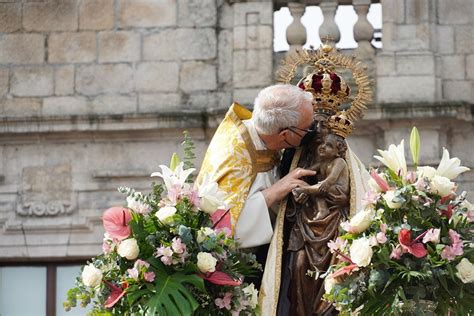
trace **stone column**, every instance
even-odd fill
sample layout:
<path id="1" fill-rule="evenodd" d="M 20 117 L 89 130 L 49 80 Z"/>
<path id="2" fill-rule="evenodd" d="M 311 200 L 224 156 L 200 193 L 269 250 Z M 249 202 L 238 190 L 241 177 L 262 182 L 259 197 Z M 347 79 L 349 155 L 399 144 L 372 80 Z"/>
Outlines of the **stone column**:
<path id="1" fill-rule="evenodd" d="M 361 59 L 369 59 L 373 58 L 375 53 L 374 49 L 371 44 L 371 41 L 373 37 L 374 28 L 367 19 L 367 15 L 371 2 L 370 0 L 354 0 L 353 3 L 354 8 L 358 16 L 358 20 L 354 26 L 354 39 L 359 44 L 355 52 L 357 57 Z"/>
<path id="2" fill-rule="evenodd" d="M 336 43 L 340 40 L 340 32 L 338 27 L 335 21 L 335 16 L 338 4 L 337 0 L 324 0 L 320 3 L 320 7 L 322 11 L 324 18 L 323 24 L 320 26 L 319 33 L 321 39 L 324 43 L 327 39 L 328 44 L 334 45 Z"/>
<path id="3" fill-rule="evenodd" d="M 306 42 L 307 38 L 307 34 L 305 26 L 301 22 L 301 17 L 303 16 L 306 6 L 303 4 L 295 2 L 288 3 L 288 7 L 293 18 L 293 22 L 288 26 L 286 33 L 287 40 L 290 46 L 289 53 L 297 49 L 300 49 Z"/>

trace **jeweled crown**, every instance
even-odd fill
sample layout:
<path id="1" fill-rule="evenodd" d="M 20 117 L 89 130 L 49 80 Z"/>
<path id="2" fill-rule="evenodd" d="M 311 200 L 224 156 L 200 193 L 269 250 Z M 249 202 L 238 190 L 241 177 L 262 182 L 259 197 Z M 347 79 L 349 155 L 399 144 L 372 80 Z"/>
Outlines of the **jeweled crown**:
<path id="1" fill-rule="evenodd" d="M 353 125 L 351 121 L 346 117 L 345 111 L 343 111 L 339 113 L 330 117 L 328 121 L 328 127 L 332 133 L 340 136 L 344 138 L 345 139 L 353 130 Z"/>
<path id="2" fill-rule="evenodd" d="M 332 47 L 328 45 L 322 45 L 321 50 L 323 56 L 314 65 L 317 70 L 302 78 L 298 84 L 298 87 L 313 94 L 313 108 L 315 113 L 320 113 L 332 115 L 339 112 L 339 106 L 343 103 L 347 101 L 350 93 L 350 88 L 345 81 L 344 78 L 335 72 L 335 64 L 326 56 L 332 51 Z"/>

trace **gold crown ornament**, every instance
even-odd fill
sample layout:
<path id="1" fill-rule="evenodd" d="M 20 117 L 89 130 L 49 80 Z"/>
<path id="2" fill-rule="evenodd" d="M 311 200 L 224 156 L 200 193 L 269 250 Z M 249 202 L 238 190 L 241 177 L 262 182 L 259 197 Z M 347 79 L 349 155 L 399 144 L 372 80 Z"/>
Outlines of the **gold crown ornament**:
<path id="1" fill-rule="evenodd" d="M 340 136 L 345 139 L 348 135 L 350 135 L 353 130 L 353 125 L 351 121 L 346 117 L 346 115 L 345 111 L 343 111 L 339 113 L 339 114 L 331 116 L 328 120 L 328 127 L 331 131 L 332 133 Z"/>
<path id="2" fill-rule="evenodd" d="M 305 75 L 298 81 L 297 86 L 304 90 L 313 93 L 313 108 L 315 114 L 320 113 L 332 116 L 340 113 L 344 108 L 341 106 L 348 101 L 352 101 L 350 105 L 344 113 L 345 120 L 349 121 L 352 129 L 352 123 L 362 117 L 364 111 L 372 100 L 372 82 L 368 77 L 366 73 L 366 67 L 360 62 L 355 60 L 355 56 L 343 55 L 327 43 L 322 45 L 317 50 L 311 49 L 298 50 L 286 57 L 282 62 L 283 64 L 277 73 L 277 80 L 282 83 L 291 84 L 302 67 L 309 67 L 313 69 L 309 74 Z M 352 74 L 357 90 L 355 98 L 350 98 L 351 89 L 342 76 L 335 71 L 338 69 L 348 69 Z"/>

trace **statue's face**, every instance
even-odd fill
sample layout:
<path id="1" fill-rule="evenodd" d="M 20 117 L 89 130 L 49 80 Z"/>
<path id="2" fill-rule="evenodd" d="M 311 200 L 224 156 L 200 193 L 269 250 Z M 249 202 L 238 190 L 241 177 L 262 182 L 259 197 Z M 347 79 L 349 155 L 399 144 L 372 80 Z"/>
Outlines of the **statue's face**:
<path id="1" fill-rule="evenodd" d="M 318 153 L 321 158 L 332 159 L 338 157 L 339 153 L 337 142 L 336 138 L 332 134 L 328 134 L 330 135 L 325 136 L 321 145 L 319 145 L 318 149 Z"/>
<path id="2" fill-rule="evenodd" d="M 316 131 L 317 139 L 321 141 L 325 135 L 327 135 L 329 131 L 327 125 L 327 118 L 325 115 L 317 114 L 314 117 L 314 121 L 315 127 L 314 127 Z"/>

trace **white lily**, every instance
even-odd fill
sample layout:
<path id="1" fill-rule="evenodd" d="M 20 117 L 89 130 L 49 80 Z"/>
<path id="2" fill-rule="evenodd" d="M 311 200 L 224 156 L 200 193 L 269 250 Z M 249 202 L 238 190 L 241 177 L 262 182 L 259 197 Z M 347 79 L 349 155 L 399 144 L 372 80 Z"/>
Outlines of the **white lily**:
<path id="1" fill-rule="evenodd" d="M 469 168 L 462 166 L 460 166 L 460 159 L 456 157 L 450 159 L 449 153 L 447 149 L 443 147 L 443 153 L 442 158 L 439 165 L 437 169 L 437 175 L 446 177 L 447 178 L 451 180 L 455 178 L 460 174 L 469 170 L 471 170 Z"/>
<path id="2" fill-rule="evenodd" d="M 176 167 L 174 171 L 168 167 L 164 165 L 159 166 L 162 170 L 162 172 L 155 172 L 151 174 L 151 177 L 161 177 L 163 180 L 168 191 L 174 187 L 178 186 L 181 188 L 185 186 L 186 180 L 196 169 L 194 168 L 184 169 L 184 163 L 180 162 Z"/>
<path id="3" fill-rule="evenodd" d="M 407 167 L 405 158 L 404 149 L 404 140 L 402 140 L 400 144 L 396 146 L 392 144 L 389 146 L 388 150 L 378 150 L 381 156 L 373 156 L 380 161 L 390 169 L 396 173 L 400 171 L 402 176 L 406 175 L 407 171 Z"/>
<path id="4" fill-rule="evenodd" d="M 207 213 L 212 215 L 217 209 L 217 208 L 225 205 L 226 192 L 219 189 L 217 182 L 213 181 L 209 174 L 205 174 L 202 184 L 198 188 L 198 194 L 201 199 L 200 202 L 200 206 L 201 210 Z"/>

